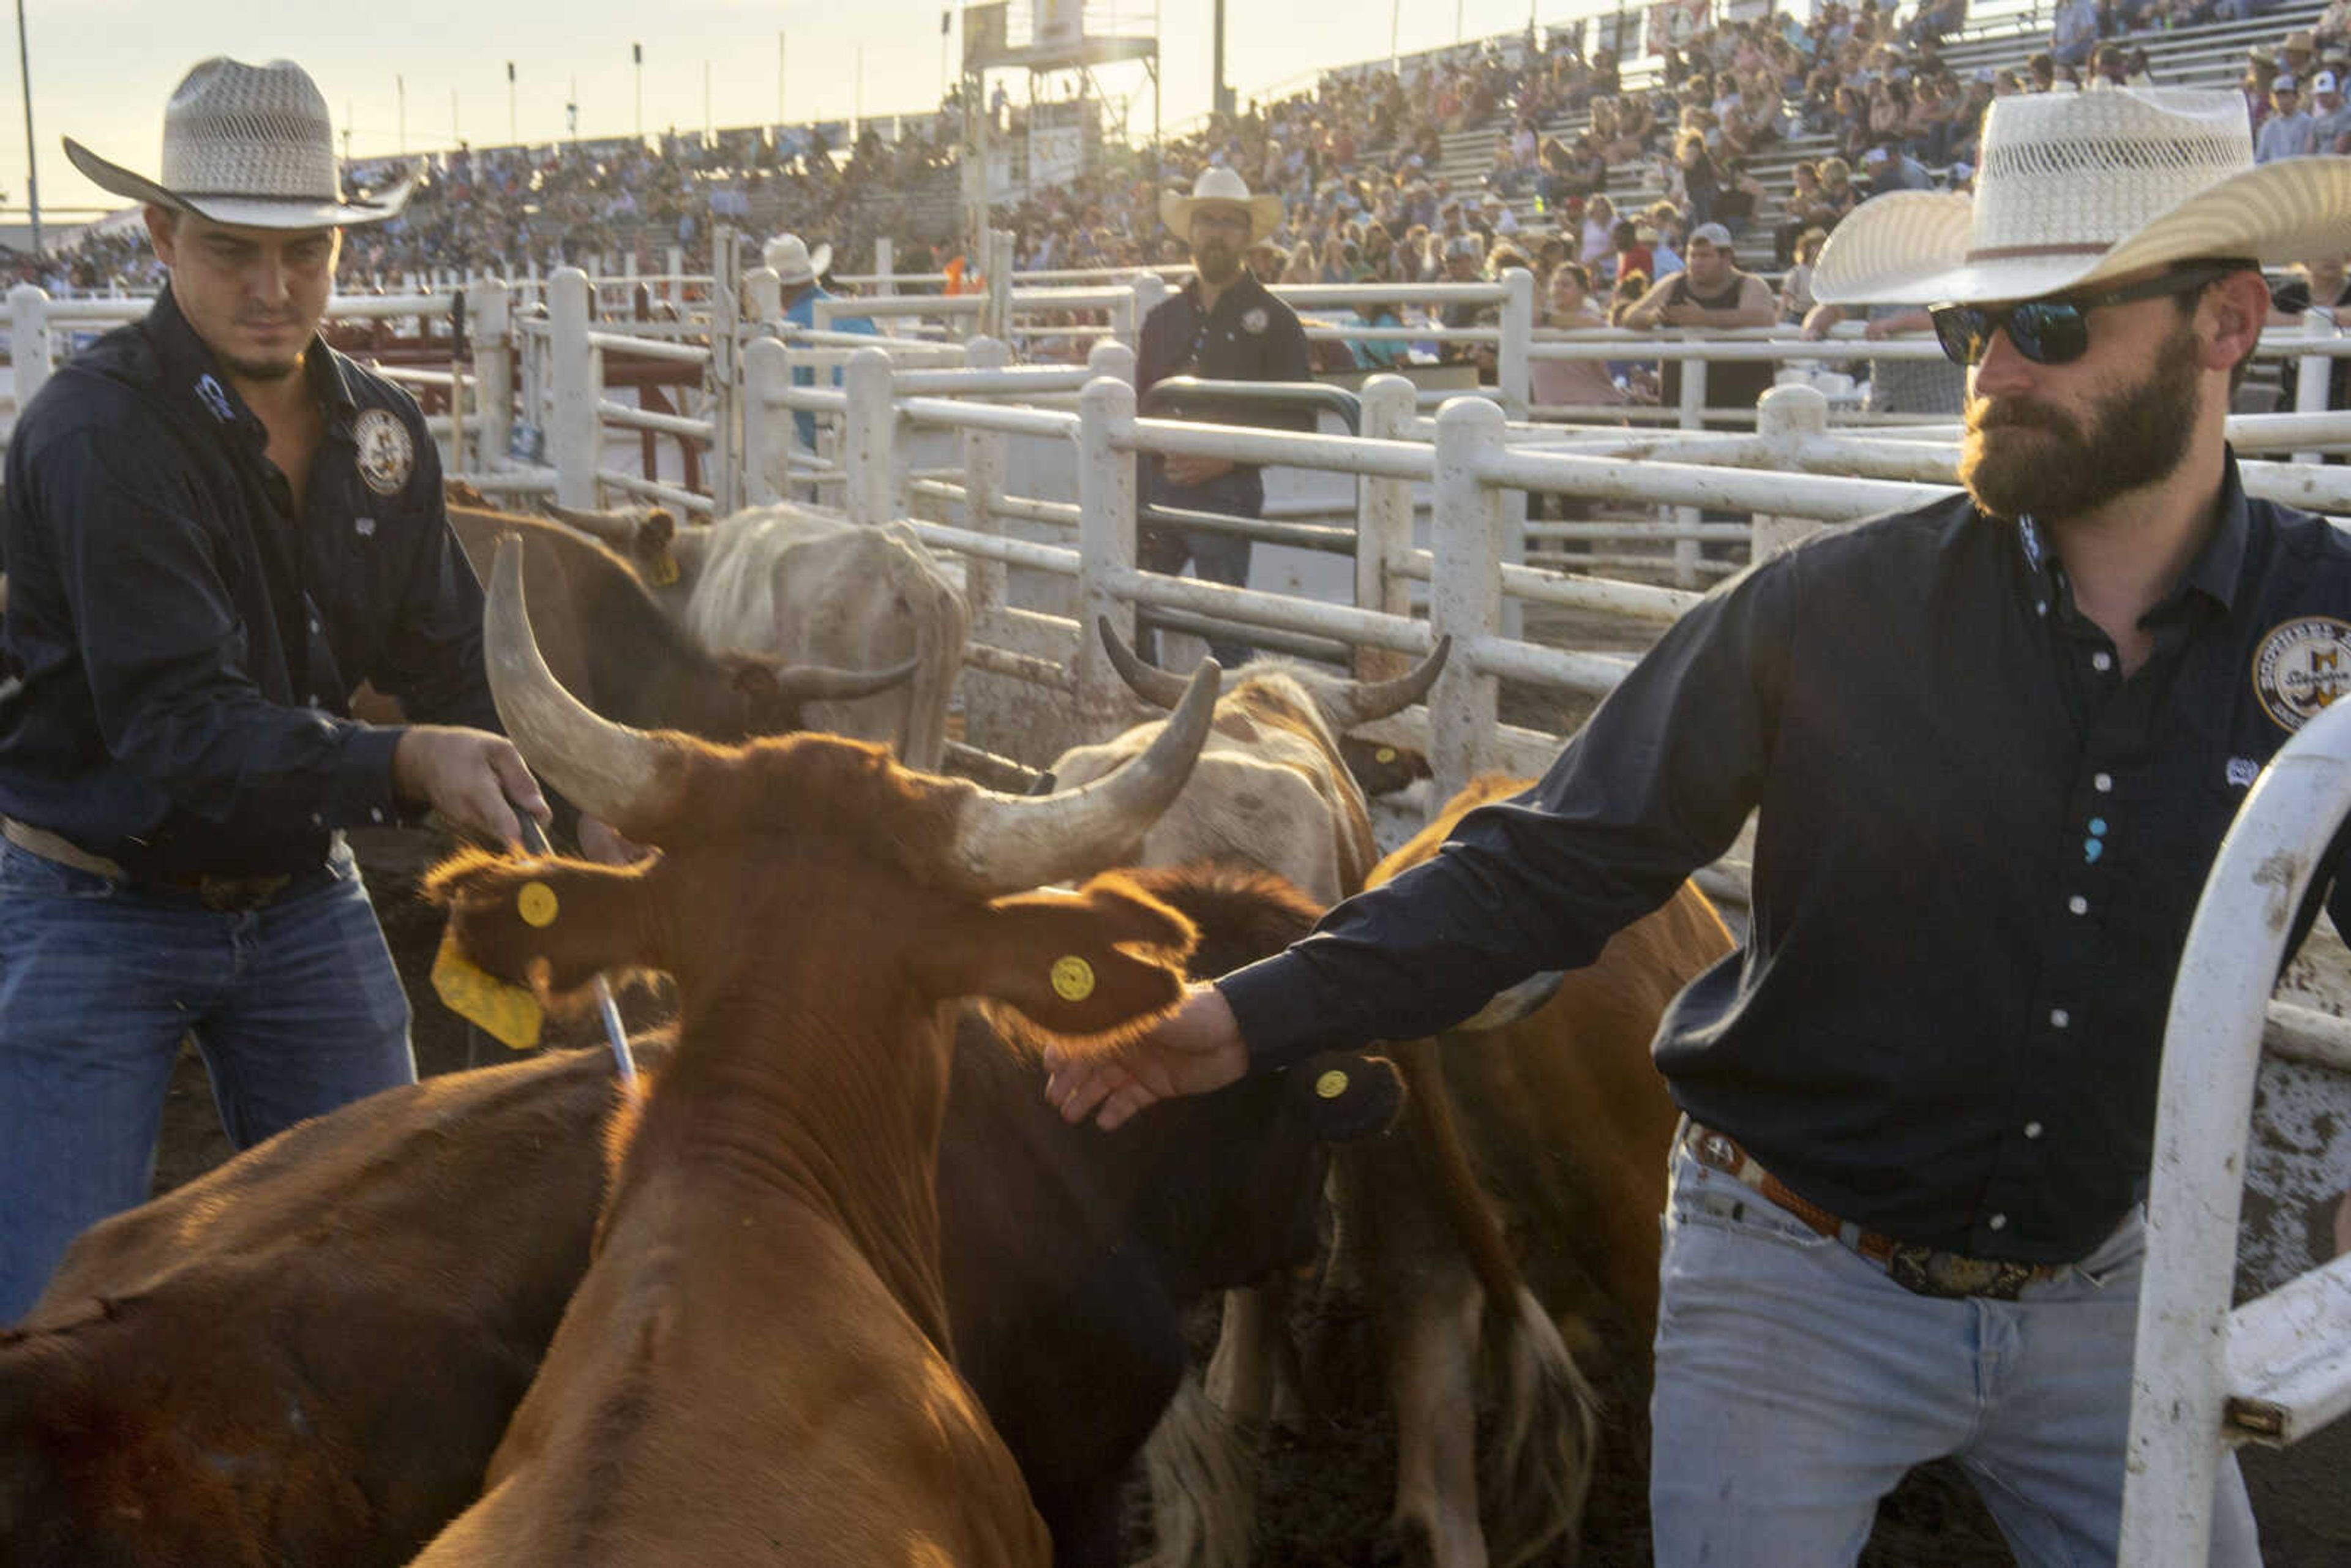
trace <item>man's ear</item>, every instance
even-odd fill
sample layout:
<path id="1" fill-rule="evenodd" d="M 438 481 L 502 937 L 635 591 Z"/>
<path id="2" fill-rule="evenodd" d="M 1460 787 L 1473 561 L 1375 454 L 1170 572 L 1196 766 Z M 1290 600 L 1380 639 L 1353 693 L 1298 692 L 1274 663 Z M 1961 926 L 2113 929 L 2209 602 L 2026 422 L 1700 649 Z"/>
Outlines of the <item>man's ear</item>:
<path id="1" fill-rule="evenodd" d="M 2208 290 L 2203 303 L 2214 328 L 2201 361 L 2207 370 L 2231 370 L 2255 351 L 2272 306 L 2267 286 L 2260 272 L 2247 268 L 2226 275 Z"/>
<path id="2" fill-rule="evenodd" d="M 1043 891 L 1007 898 L 928 936 L 914 959 L 916 983 L 940 1000 L 967 996 L 988 998 L 1016 1011 L 1029 1028 L 1005 1019 L 1014 1035 L 1061 1045 L 1113 1045 L 1171 1010 L 1183 997 L 1184 962 L 1197 936 L 1189 920 L 1114 872 L 1095 878 L 1078 892 Z"/>
<path id="3" fill-rule="evenodd" d="M 654 936 L 659 924 L 643 917 L 658 860 L 627 867 L 610 867 L 570 860 L 503 858 L 468 850 L 434 868 L 421 885 L 424 898 L 449 910 L 449 939 L 461 956 L 498 980 L 533 987 L 549 998 L 579 991 L 598 974 L 669 967 Z"/>
<path id="4" fill-rule="evenodd" d="M 143 209 L 142 216 L 153 248 L 160 262 L 168 268 L 175 264 L 177 213 L 158 204 L 148 204 Z"/>

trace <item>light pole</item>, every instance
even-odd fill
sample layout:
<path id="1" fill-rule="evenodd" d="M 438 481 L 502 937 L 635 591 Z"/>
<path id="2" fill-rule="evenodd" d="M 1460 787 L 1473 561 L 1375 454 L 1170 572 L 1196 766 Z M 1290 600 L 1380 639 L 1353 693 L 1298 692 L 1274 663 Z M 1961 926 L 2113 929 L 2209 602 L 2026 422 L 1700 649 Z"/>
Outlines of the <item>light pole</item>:
<path id="1" fill-rule="evenodd" d="M 404 157 L 406 150 L 405 138 L 405 104 L 404 76 L 396 75 L 397 111 L 397 145 L 399 153 Z"/>
<path id="2" fill-rule="evenodd" d="M 635 86 L 635 131 L 638 140 L 642 143 L 643 133 L 642 80 L 643 82 L 643 50 L 642 42 L 632 43 L 632 55 Z"/>
<path id="3" fill-rule="evenodd" d="M 786 35 L 780 29 L 778 34 L 778 74 L 777 122 L 779 128 L 785 123 L 786 88 L 785 81 L 786 57 Z"/>
<path id="4" fill-rule="evenodd" d="M 33 109 L 30 89 L 28 47 L 24 0 L 17 0 L 16 12 L 19 37 L 20 65 L 27 147 L 27 193 L 33 252 L 37 256 L 43 249 L 41 219 L 38 194 Z"/>
<path id="5" fill-rule="evenodd" d="M 518 118 L 517 103 L 517 78 L 516 63 L 509 59 L 507 64 L 507 78 L 509 87 L 509 145 L 518 144 Z"/>

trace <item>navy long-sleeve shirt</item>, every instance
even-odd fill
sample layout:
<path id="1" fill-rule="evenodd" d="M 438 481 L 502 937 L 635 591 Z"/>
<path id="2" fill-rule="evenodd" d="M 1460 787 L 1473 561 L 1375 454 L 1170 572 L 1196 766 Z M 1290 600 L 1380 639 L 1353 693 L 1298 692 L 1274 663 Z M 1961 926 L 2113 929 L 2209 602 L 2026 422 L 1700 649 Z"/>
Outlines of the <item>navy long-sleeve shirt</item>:
<path id="1" fill-rule="evenodd" d="M 2175 593 L 2147 618 L 2156 649 L 2126 680 L 2108 637 L 2076 609 L 2062 568 L 2032 527 L 1991 520 L 1963 497 L 1809 540 L 1718 590 L 1673 626 L 1525 796 L 1468 815 L 1437 858 L 1335 908 L 1304 942 L 1220 982 L 1256 1059 L 1286 1063 L 1313 1051 L 1436 1033 L 1533 972 L 1578 967 L 1730 844 L 1751 809 L 1760 808 L 1749 942 L 1688 986 L 1663 1019 L 1654 1057 L 1685 1112 L 1737 1137 L 1798 1194 L 1844 1218 L 1911 1242 L 2027 1263 L 2074 1260 L 2091 1250 L 2138 1194 L 2148 1165 L 2163 1029 L 2176 966 L 2213 854 L 2259 768 L 2306 717 L 2351 688 L 2351 538 L 2318 518 L 2243 497 L 2231 460 L 2220 523 Z"/>
<path id="2" fill-rule="evenodd" d="M 305 364 L 326 422 L 298 517 L 287 482 L 266 458 L 266 435 L 165 289 L 146 319 L 110 333 L 59 371 L 24 412 L 9 444 L 1 541 L 10 580 L 3 645 L 22 683 L 0 689 L 0 810 L 145 875 L 278 873 L 321 864 L 333 830 L 394 817 L 389 763 L 402 731 L 350 720 L 346 698 L 363 679 L 401 699 L 413 718 L 497 728 L 480 656 L 481 594 L 446 523 L 437 455 L 412 398 L 314 340 Z"/>

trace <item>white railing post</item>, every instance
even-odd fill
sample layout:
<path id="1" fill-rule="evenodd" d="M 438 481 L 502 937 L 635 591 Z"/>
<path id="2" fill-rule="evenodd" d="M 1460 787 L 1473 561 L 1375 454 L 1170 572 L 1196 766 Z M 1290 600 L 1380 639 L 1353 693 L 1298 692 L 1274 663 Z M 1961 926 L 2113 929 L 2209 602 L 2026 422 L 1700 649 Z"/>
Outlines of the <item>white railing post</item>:
<path id="1" fill-rule="evenodd" d="M 2320 712 L 2289 740 L 2257 779 L 2215 856 L 2182 953 L 2166 1026 L 2147 1213 L 2147 1244 L 2136 1332 L 2132 1406 L 2126 1458 L 2119 1560 L 2137 1568 L 2200 1565 L 2206 1561 L 2231 1378 L 2231 1306 L 2245 1162 L 2268 998 L 2296 909 L 2351 801 L 2351 702 Z"/>
<path id="2" fill-rule="evenodd" d="M 2329 356 L 2313 353 L 2303 355 L 2298 361 L 2294 408 L 2296 413 L 2320 413 L 2327 410 L 2333 369 L 2338 361 Z M 2331 339 L 2340 334 L 2341 327 L 2330 308 L 2315 307 L 2304 312 L 2302 318 L 2303 333 L 2307 338 Z M 2292 462 L 2305 464 L 2318 464 L 2322 455 L 2311 452 L 2292 454 Z"/>
<path id="3" fill-rule="evenodd" d="M 684 303 L 684 251 L 683 246 L 673 245 L 667 248 L 668 288 L 669 301 L 683 313 Z"/>
<path id="4" fill-rule="evenodd" d="M 1505 518 L 1501 494 L 1480 478 L 1482 465 L 1503 449 L 1506 418 L 1501 408 L 1487 399 L 1464 397 L 1447 402 L 1437 415 L 1430 621 L 1431 634 L 1454 637 L 1453 654 L 1428 696 L 1435 801 L 1449 800 L 1477 774 L 1493 766 L 1499 683 L 1493 675 L 1474 672 L 1474 650 L 1498 632 L 1501 619 L 1500 564 Z"/>
<path id="5" fill-rule="evenodd" d="M 1792 474 L 1802 471 L 1797 454 L 1808 441 L 1827 434 L 1827 397 L 1812 386 L 1788 384 L 1765 390 L 1758 403 L 1758 434 L 1771 444 L 1772 471 Z M 1823 526 L 1818 519 L 1758 511 L 1751 516 L 1750 560 L 1759 560 Z"/>
<path id="6" fill-rule="evenodd" d="M 1095 377 L 1108 376 L 1133 385 L 1135 378 L 1135 352 L 1125 341 L 1098 340 L 1089 350 L 1087 363 L 1090 373 Z"/>
<path id="7" fill-rule="evenodd" d="M 874 242 L 874 271 L 877 276 L 875 293 L 883 297 L 891 297 L 896 293 L 893 279 L 894 246 L 891 235 L 876 235 Z"/>
<path id="8" fill-rule="evenodd" d="M 740 265 L 741 234 L 731 226 L 721 226 L 714 235 L 712 298 L 709 320 L 708 412 L 714 432 L 705 476 L 716 517 L 726 517 L 740 508 L 744 485 L 739 421 L 742 382 L 740 354 L 743 304 Z"/>
<path id="9" fill-rule="evenodd" d="M 1133 284 L 1135 338 L 1133 342 L 1139 351 L 1141 331 L 1151 312 L 1164 301 L 1169 292 L 1165 279 L 1155 272 L 1143 272 L 1134 277 Z"/>
<path id="10" fill-rule="evenodd" d="M 1108 314 L 1111 338 L 1130 350 L 1137 347 L 1139 318 L 1135 290 L 1127 287 L 1117 295 Z"/>
<path id="11" fill-rule="evenodd" d="M 789 352 L 779 340 L 763 337 L 747 343 L 745 352 L 745 392 L 742 407 L 746 506 L 771 506 L 789 497 L 793 421 L 791 413 L 775 404 L 789 385 Z"/>
<path id="12" fill-rule="evenodd" d="M 1681 361 L 1679 426 L 1686 431 L 1701 432 L 1704 428 L 1704 411 L 1707 397 L 1708 361 L 1694 357 Z M 1674 547 L 1674 579 L 1677 587 L 1690 588 L 1698 585 L 1698 563 L 1700 557 L 1699 542 L 1693 537 L 1677 540 Z M 1703 520 L 1699 508 L 1681 507 L 1675 510 L 1676 523 L 1684 529 L 1694 529 Z"/>
<path id="13" fill-rule="evenodd" d="M 754 326 L 775 322 L 782 314 L 780 278 L 773 267 L 762 266 L 746 273 L 743 285 L 744 319 Z"/>
<path id="14" fill-rule="evenodd" d="M 966 495 L 966 527 L 977 533 L 1001 534 L 1003 521 L 994 507 L 1004 492 L 1007 470 L 1007 438 L 1002 433 L 967 428 L 960 433 L 960 455 Z M 972 626 L 983 626 L 1004 609 L 1005 601 L 1005 570 L 1003 563 L 971 555 L 965 561 L 967 600 Z M 1010 361 L 1007 345 L 990 337 L 974 337 L 966 345 L 967 367 L 978 371 L 1001 370 Z"/>
<path id="15" fill-rule="evenodd" d="M 1092 380 L 1081 392 L 1079 402 L 1078 462 L 1080 569 L 1077 582 L 1076 696 L 1081 726 L 1092 734 L 1103 733 L 1125 709 L 1126 689 L 1109 661 L 1096 631 L 1098 619 L 1106 616 L 1114 631 L 1131 646 L 1135 635 L 1134 605 L 1113 593 L 1110 583 L 1134 565 L 1137 459 L 1130 446 L 1134 423 L 1135 395 L 1131 384 L 1107 377 Z"/>
<path id="16" fill-rule="evenodd" d="M 484 471 L 493 468 L 507 457 L 511 439 L 515 396 L 515 351 L 510 290 L 502 280 L 486 278 L 469 285 L 466 290 L 467 318 L 472 337 L 475 404 L 484 421 L 477 462 Z"/>
<path id="17" fill-rule="evenodd" d="M 844 510 L 852 522 L 879 525 L 897 515 L 893 444 L 895 419 L 891 361 L 885 350 L 865 347 L 852 352 L 843 371 L 842 387 L 847 405 L 842 458 L 847 479 Z"/>
<path id="18" fill-rule="evenodd" d="M 1397 615 L 1409 613 L 1409 581 L 1395 569 L 1412 548 L 1413 486 L 1409 480 L 1364 476 L 1358 479 L 1358 534 L 1355 557 L 1355 601 L 1359 606 Z M 1370 377 L 1360 389 L 1361 433 L 1365 439 L 1405 440 L 1416 413 L 1416 388 L 1406 377 L 1384 373 Z M 1394 651 L 1364 646 L 1355 651 L 1356 677 L 1368 681 L 1389 678 L 1404 674 L 1411 661 Z"/>
<path id="19" fill-rule="evenodd" d="M 988 234 L 987 265 L 985 270 L 987 307 L 980 320 L 980 332 L 1011 343 L 1011 298 L 1013 280 L 1014 237 L 1009 230 L 991 229 Z"/>
<path id="20" fill-rule="evenodd" d="M 53 349 L 47 317 L 48 295 L 37 286 L 27 283 L 15 286 L 8 294 L 13 388 L 19 418 L 47 379 L 51 371 Z"/>
<path id="21" fill-rule="evenodd" d="M 548 284 L 550 367 L 549 409 L 546 436 L 549 457 L 556 470 L 558 503 L 570 507 L 593 508 L 599 501 L 596 476 L 601 442 L 601 425 L 598 412 L 601 382 L 599 355 L 588 341 L 590 283 L 582 270 L 566 267 L 556 273 Z"/>
<path id="22" fill-rule="evenodd" d="M 1513 267 L 1505 270 L 1500 280 L 1507 292 L 1500 312 L 1500 340 L 1497 360 L 1499 390 L 1507 417 L 1515 422 L 1526 421 L 1531 402 L 1531 377 L 1529 350 L 1535 324 L 1534 277 L 1526 268 Z"/>

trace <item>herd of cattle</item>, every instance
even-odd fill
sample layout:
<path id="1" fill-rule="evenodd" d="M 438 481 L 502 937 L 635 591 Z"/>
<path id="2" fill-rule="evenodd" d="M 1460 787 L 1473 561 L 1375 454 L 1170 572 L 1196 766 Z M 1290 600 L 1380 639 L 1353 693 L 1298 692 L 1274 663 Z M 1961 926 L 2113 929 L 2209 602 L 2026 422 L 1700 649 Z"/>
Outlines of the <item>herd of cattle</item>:
<path id="1" fill-rule="evenodd" d="M 1336 901 L 1434 853 L 1459 813 L 1520 785 L 1483 779 L 1384 862 L 1350 756 L 1403 780 L 1410 762 L 1351 749 L 1344 731 L 1420 700 L 1447 653 L 1393 681 L 1358 684 L 1278 662 L 1173 677 L 1105 638 L 1130 685 L 1167 716 L 1061 757 L 1026 796 L 939 775 L 967 624 L 954 587 L 911 537 L 774 507 L 681 532 L 661 514 L 536 520 L 453 504 L 452 520 L 489 587 L 484 652 L 509 735 L 554 789 L 659 853 L 629 868 L 460 853 L 427 882 L 467 960 L 558 1005 L 578 1002 L 598 973 L 666 975 L 675 1023 L 637 1042 L 651 1090 L 623 1097 L 602 1051 L 558 1052 L 394 1090 L 297 1128 L 81 1238 L 27 1319 L 0 1334 L 0 1561 L 32 1565 L 1119 1562 L 1123 1479 L 1148 1474 L 1158 1561 L 1214 1565 L 1248 1560 L 1260 1434 L 1310 1400 L 1290 1298 L 1342 1286 L 1361 1292 L 1397 1430 L 1395 1541 L 1403 1560 L 1464 1567 L 1571 1552 L 1603 1415 L 1576 1357 L 1646 1354 L 1672 1109 L 1646 1051 L 1667 1000 L 1732 943 L 1694 888 L 1625 932 L 1585 971 L 1537 977 L 1447 1036 L 1312 1063 L 1149 1112 L 1118 1134 L 1067 1125 L 1044 1100 L 1038 1047 L 1106 1049 L 1173 1006 L 1184 983 L 1280 950 Z M 1186 1317 L 1223 1291 L 1222 1332 L 1204 1379 L 1186 1353 Z"/>

